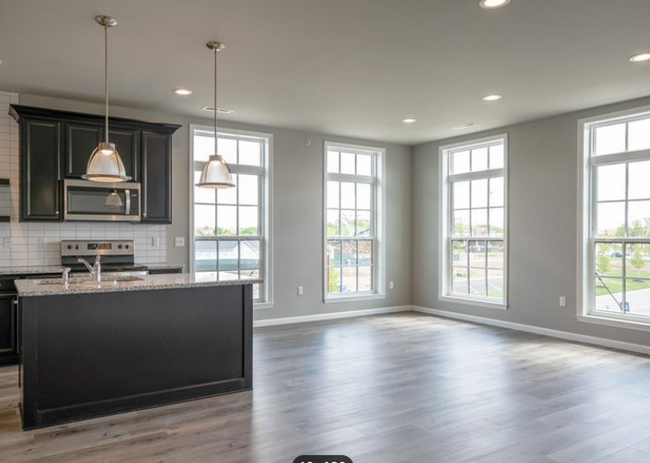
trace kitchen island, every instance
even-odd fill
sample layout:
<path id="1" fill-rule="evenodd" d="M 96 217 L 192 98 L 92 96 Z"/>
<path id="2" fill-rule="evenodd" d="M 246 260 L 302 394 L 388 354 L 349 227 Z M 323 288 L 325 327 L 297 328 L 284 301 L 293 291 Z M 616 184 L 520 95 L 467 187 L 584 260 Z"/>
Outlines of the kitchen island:
<path id="1" fill-rule="evenodd" d="M 21 408 L 24 430 L 221 394 L 252 389 L 252 284 L 261 281 L 249 278 L 219 277 L 214 274 L 171 274 L 100 282 L 77 280 L 64 285 L 61 280 L 22 280 L 16 282 L 19 305 L 20 335 L 19 343 L 22 396 Z"/>

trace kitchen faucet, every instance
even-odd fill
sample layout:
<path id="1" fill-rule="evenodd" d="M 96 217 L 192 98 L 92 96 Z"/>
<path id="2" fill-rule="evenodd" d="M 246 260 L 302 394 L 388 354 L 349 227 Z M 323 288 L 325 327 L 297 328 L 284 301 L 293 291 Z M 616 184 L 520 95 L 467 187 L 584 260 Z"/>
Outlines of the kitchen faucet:
<path id="1" fill-rule="evenodd" d="M 99 282 L 101 281 L 101 272 L 100 255 L 97 255 L 93 266 L 90 265 L 86 260 L 82 258 L 78 258 L 78 262 L 83 263 L 91 274 L 94 281 Z"/>

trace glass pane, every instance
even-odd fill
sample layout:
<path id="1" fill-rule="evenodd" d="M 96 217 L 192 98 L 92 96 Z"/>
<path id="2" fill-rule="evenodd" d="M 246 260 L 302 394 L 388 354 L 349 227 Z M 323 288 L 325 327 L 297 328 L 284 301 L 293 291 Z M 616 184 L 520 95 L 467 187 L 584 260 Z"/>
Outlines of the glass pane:
<path id="1" fill-rule="evenodd" d="M 237 204 L 237 191 L 239 187 L 238 184 L 238 175 L 233 173 L 232 177 L 234 182 L 236 186 L 231 188 L 221 189 L 216 190 L 217 194 L 217 204 Z"/>
<path id="2" fill-rule="evenodd" d="M 487 264 L 488 268 L 495 269 L 504 269 L 504 243 L 501 241 L 488 241 L 487 258 Z"/>
<path id="3" fill-rule="evenodd" d="M 239 209 L 239 236 L 259 236 L 258 223 L 258 207 L 252 206 L 241 206 Z"/>
<path id="4" fill-rule="evenodd" d="M 628 203 L 628 235 L 635 237 L 650 237 L 650 201 L 634 201 Z"/>
<path id="5" fill-rule="evenodd" d="M 217 241 L 209 241 L 197 240 L 195 243 L 195 272 L 215 272 L 217 269 Z"/>
<path id="6" fill-rule="evenodd" d="M 196 161 L 208 161 L 210 155 L 214 154 L 214 138 L 211 136 L 199 135 L 195 135 L 193 141 L 193 159 Z"/>
<path id="7" fill-rule="evenodd" d="M 634 162 L 629 164 L 629 184 L 628 199 L 650 199 L 650 161 L 645 161 L 641 162 Z"/>
<path id="8" fill-rule="evenodd" d="M 650 118 L 642 120 L 630 122 L 628 128 L 628 150 L 631 151 L 650 149 Z"/>
<path id="9" fill-rule="evenodd" d="M 342 269 L 342 293 L 357 292 L 357 267 L 346 267 Z"/>
<path id="10" fill-rule="evenodd" d="M 239 174 L 238 177 L 239 199 L 239 204 L 248 205 L 258 205 L 259 196 L 258 193 L 258 176 L 254 175 L 249 175 Z"/>
<path id="11" fill-rule="evenodd" d="M 488 216 L 487 209 L 472 209 L 471 213 L 472 229 L 472 236 L 484 236 L 488 235 Z"/>
<path id="12" fill-rule="evenodd" d="M 475 180 L 471 182 L 471 192 L 472 208 L 482 208 L 488 206 L 488 179 L 482 179 L 480 180 Z"/>
<path id="13" fill-rule="evenodd" d="M 204 236 L 215 236 L 215 206 L 205 205 L 195 205 L 194 210 L 194 218 L 195 236 L 199 237 Z"/>
<path id="14" fill-rule="evenodd" d="M 341 152 L 341 174 L 348 174 L 355 175 L 355 159 L 356 157 L 354 153 L 346 152 Z"/>
<path id="15" fill-rule="evenodd" d="M 358 243 L 358 265 L 365 265 L 363 266 L 371 265 L 373 261 L 373 240 L 360 240 Z"/>
<path id="16" fill-rule="evenodd" d="M 457 266 L 464 267 L 468 266 L 468 262 L 467 241 L 452 241 L 452 266 Z"/>
<path id="17" fill-rule="evenodd" d="M 503 270 L 488 270 L 487 287 L 487 296 L 489 297 L 503 299 L 504 295 L 504 285 Z"/>
<path id="18" fill-rule="evenodd" d="M 237 241 L 233 240 L 221 240 L 218 244 L 219 271 L 230 271 L 238 269 L 239 245 Z"/>
<path id="19" fill-rule="evenodd" d="M 260 249 L 260 244 L 259 240 L 242 240 L 240 246 L 240 269 L 250 270 L 259 269 Z"/>
<path id="20" fill-rule="evenodd" d="M 595 133 L 595 155 L 597 156 L 625 152 L 625 123 L 620 124 L 612 125 L 596 128 Z"/>
<path id="21" fill-rule="evenodd" d="M 357 154 L 357 175 L 373 176 L 372 169 L 372 155 Z"/>
<path id="22" fill-rule="evenodd" d="M 626 181 L 625 174 L 626 168 L 625 164 L 616 164 L 618 165 L 599 166 L 597 171 L 598 179 L 597 199 L 600 201 L 615 200 L 625 200 Z"/>
<path id="23" fill-rule="evenodd" d="M 256 301 L 260 300 L 260 284 L 253 284 L 253 300 Z M 252 276 L 256 278 L 258 277 Z"/>
<path id="24" fill-rule="evenodd" d="M 262 143 L 259 141 L 243 140 L 239 140 L 239 164 L 245 165 L 260 166 L 261 164 Z"/>
<path id="25" fill-rule="evenodd" d="M 481 148 L 472 150 L 472 172 L 480 171 L 488 169 L 488 148 Z"/>
<path id="26" fill-rule="evenodd" d="M 218 279 L 223 280 L 229 280 L 238 279 L 239 277 L 239 272 L 236 268 L 235 270 L 223 271 L 218 272 Z"/>
<path id="27" fill-rule="evenodd" d="M 357 211 L 356 216 L 356 236 L 369 236 L 372 234 L 371 219 L 371 213 L 368 211 Z"/>
<path id="28" fill-rule="evenodd" d="M 490 236 L 500 237 L 504 235 L 504 208 L 491 208 L 489 212 L 489 232 Z"/>
<path id="29" fill-rule="evenodd" d="M 342 262 L 342 266 L 346 267 L 353 266 L 357 266 L 356 258 L 357 260 L 357 246 L 356 241 L 342 241 L 342 249 L 343 253 L 342 258 L 343 258 Z"/>
<path id="30" fill-rule="evenodd" d="M 595 277 L 595 306 L 596 310 L 622 313 L 622 310 L 619 304 L 622 304 L 623 280 L 610 278 L 601 278 Z"/>
<path id="31" fill-rule="evenodd" d="M 454 217 L 454 227 L 453 232 L 454 236 L 469 236 L 469 230 L 470 210 L 460 210 L 458 211 L 454 211 L 453 215 Z"/>
<path id="32" fill-rule="evenodd" d="M 489 147 L 489 169 L 500 169 L 504 167 L 504 145 L 499 145 Z"/>
<path id="33" fill-rule="evenodd" d="M 339 152 L 335 151 L 328 151 L 327 156 L 327 172 L 330 173 L 339 173 Z"/>
<path id="34" fill-rule="evenodd" d="M 337 267 L 341 265 L 341 242 L 334 240 L 329 240 L 327 244 L 327 265 L 331 267 Z"/>
<path id="35" fill-rule="evenodd" d="M 470 151 L 462 151 L 453 153 L 452 157 L 451 168 L 451 174 L 458 174 L 465 173 L 470 171 Z"/>
<path id="36" fill-rule="evenodd" d="M 339 236 L 339 210 L 337 209 L 331 210 L 333 209 L 328 209 L 327 214 L 327 235 L 331 237 L 334 236 Z"/>
<path id="37" fill-rule="evenodd" d="M 650 316 L 650 280 L 626 279 L 626 311 L 631 314 L 637 315 Z"/>
<path id="38" fill-rule="evenodd" d="M 606 243 L 596 243 L 595 248 L 595 262 L 596 272 L 601 276 L 622 276 L 623 257 L 622 244 Z"/>
<path id="39" fill-rule="evenodd" d="M 504 181 L 503 177 L 489 179 L 489 196 L 490 206 L 497 207 L 504 206 Z"/>
<path id="40" fill-rule="evenodd" d="M 194 186 L 194 203 L 205 203 L 214 204 L 216 200 L 216 190 L 205 188 L 201 188 Z M 201 172 L 194 172 L 194 185 L 199 182 L 200 178 Z"/>
<path id="41" fill-rule="evenodd" d="M 341 203 L 341 207 L 347 209 L 355 209 L 355 184 L 350 182 L 341 182 L 341 195 L 340 199 Z"/>
<path id="42" fill-rule="evenodd" d="M 465 295 L 469 294 L 468 279 L 468 270 L 465 268 L 453 268 L 453 274 L 452 293 L 457 294 Z"/>
<path id="43" fill-rule="evenodd" d="M 486 268 L 486 241 L 469 241 L 469 262 L 470 267 L 477 268 Z"/>
<path id="44" fill-rule="evenodd" d="M 327 181 L 327 208 L 339 208 L 339 182 L 333 181 Z"/>
<path id="45" fill-rule="evenodd" d="M 615 202 L 613 203 L 600 203 L 597 207 L 597 224 L 597 236 L 625 236 L 625 202 Z"/>
<path id="46" fill-rule="evenodd" d="M 362 183 L 356 183 L 357 191 L 357 197 L 356 199 L 357 203 L 356 208 L 363 210 L 371 210 L 371 185 Z"/>
<path id="47" fill-rule="evenodd" d="M 232 164 L 237 164 L 237 140 L 235 139 L 225 138 L 219 137 L 218 142 L 218 153 L 225 159 L 227 163 Z"/>
<path id="48" fill-rule="evenodd" d="M 470 206 L 470 181 L 464 181 L 462 182 L 455 182 L 453 185 L 453 204 L 454 209 L 468 209 Z"/>
<path id="49" fill-rule="evenodd" d="M 372 278 L 372 267 L 363 266 L 358 268 L 358 291 L 362 292 L 365 291 L 373 291 Z"/>
<path id="50" fill-rule="evenodd" d="M 340 293 L 341 275 L 340 269 L 335 267 L 330 267 L 328 270 L 328 286 L 327 290 L 328 294 Z"/>
<path id="51" fill-rule="evenodd" d="M 470 269 L 470 295 L 487 296 L 486 285 L 486 270 L 482 269 Z"/>
<path id="52" fill-rule="evenodd" d="M 340 236 L 345 237 L 353 237 L 355 233 L 355 211 L 351 210 L 341 210 L 341 217 Z"/>
<path id="53" fill-rule="evenodd" d="M 217 234 L 220 236 L 235 236 L 237 229 L 237 206 L 217 206 Z"/>
<path id="54" fill-rule="evenodd" d="M 640 243 L 626 245 L 626 274 L 628 278 L 632 277 L 636 279 L 650 279 L 650 244 Z"/>

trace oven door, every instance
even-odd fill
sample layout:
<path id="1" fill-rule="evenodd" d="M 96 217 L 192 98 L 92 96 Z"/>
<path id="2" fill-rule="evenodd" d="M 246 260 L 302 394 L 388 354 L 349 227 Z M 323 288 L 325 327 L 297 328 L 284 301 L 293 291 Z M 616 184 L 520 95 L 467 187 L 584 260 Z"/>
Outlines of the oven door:
<path id="1" fill-rule="evenodd" d="M 64 221 L 109 221 L 140 222 L 141 218 L 140 211 L 140 183 L 105 183 L 80 180 L 64 180 Z"/>

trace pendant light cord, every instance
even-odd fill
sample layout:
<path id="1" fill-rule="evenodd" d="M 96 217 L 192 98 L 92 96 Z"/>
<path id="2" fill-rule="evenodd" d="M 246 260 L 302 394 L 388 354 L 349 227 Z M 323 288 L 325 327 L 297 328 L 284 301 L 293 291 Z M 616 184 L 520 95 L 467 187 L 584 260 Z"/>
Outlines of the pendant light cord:
<path id="1" fill-rule="evenodd" d="M 214 154 L 217 155 L 218 153 L 218 143 L 217 120 L 217 55 L 218 51 L 215 46 L 214 53 L 214 131 L 215 141 Z"/>
<path id="2" fill-rule="evenodd" d="M 109 98 L 108 75 L 108 25 L 104 25 L 105 33 L 105 142 L 108 143 L 109 141 Z"/>

